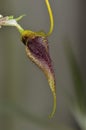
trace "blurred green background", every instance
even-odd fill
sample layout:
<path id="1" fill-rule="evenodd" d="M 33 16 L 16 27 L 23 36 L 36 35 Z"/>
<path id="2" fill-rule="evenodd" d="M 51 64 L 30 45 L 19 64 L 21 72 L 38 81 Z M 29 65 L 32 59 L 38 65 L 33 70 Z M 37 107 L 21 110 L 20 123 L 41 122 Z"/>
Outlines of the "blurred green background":
<path id="1" fill-rule="evenodd" d="M 86 31 L 86 16 L 85 12 L 86 8 L 86 1 L 82 0 L 49 0 L 52 8 L 55 22 L 54 30 L 52 35 L 49 38 L 50 53 L 52 58 L 55 71 L 56 80 L 57 84 L 57 110 L 53 119 L 49 120 L 48 116 L 52 109 L 53 100 L 51 90 L 50 92 L 49 86 L 45 77 L 43 73 L 27 58 L 24 45 L 22 44 L 20 35 L 17 30 L 13 27 L 4 27 L 0 29 L 0 129 L 3 130 L 63 130 L 86 130 L 86 106 L 85 95 L 86 89 L 84 84 L 86 75 L 86 64 L 85 53 L 86 43 L 85 45 L 86 39 L 85 33 Z M 0 12 L 3 16 L 12 15 L 16 17 L 22 14 L 27 14 L 20 22 L 20 23 L 24 29 L 29 29 L 34 31 L 38 31 L 43 30 L 47 32 L 49 29 L 50 24 L 49 23 L 49 18 L 46 6 L 44 0 L 0 0 Z"/>

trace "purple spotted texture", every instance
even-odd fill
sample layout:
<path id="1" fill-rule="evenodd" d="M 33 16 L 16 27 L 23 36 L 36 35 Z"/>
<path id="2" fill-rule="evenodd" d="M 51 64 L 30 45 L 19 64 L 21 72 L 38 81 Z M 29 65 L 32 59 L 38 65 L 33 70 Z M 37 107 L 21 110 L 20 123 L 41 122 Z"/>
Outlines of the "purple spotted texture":
<path id="1" fill-rule="evenodd" d="M 48 66 L 51 71 L 52 72 L 53 72 L 52 63 L 49 53 L 47 40 L 45 39 L 43 38 L 45 37 L 41 37 L 37 36 L 33 39 L 27 38 L 26 37 L 22 38 L 23 43 L 26 44 L 27 42 L 27 47 L 28 47 L 32 55 L 36 58 L 41 61 L 45 61 L 43 62 L 48 65 Z"/>

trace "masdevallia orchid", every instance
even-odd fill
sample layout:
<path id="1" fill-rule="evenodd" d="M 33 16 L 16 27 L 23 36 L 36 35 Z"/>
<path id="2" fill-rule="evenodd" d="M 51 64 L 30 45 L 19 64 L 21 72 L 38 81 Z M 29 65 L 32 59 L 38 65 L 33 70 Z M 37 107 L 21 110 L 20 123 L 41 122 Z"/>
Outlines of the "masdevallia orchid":
<path id="1" fill-rule="evenodd" d="M 50 57 L 48 41 L 47 37 L 52 33 L 54 24 L 53 16 L 51 8 L 49 2 L 49 0 L 45 0 L 47 8 L 49 13 L 50 19 L 50 29 L 48 33 L 45 33 L 41 31 L 42 32 L 38 31 L 40 32 L 36 32 L 29 30 L 25 30 L 18 24 L 18 20 L 20 20 L 23 16 L 23 15 L 19 17 L 14 19 L 13 16 L 9 16 L 3 17 L 4 16 L 0 15 L 0 27 L 3 26 L 15 26 L 17 28 L 21 35 L 21 39 L 24 45 L 25 45 L 26 51 L 28 58 L 32 59 L 30 60 L 32 61 L 43 71 L 46 76 L 51 90 L 53 95 L 54 102 L 53 109 L 50 115 L 49 116 L 50 118 L 53 117 L 54 114 L 56 110 L 56 87 L 54 71 L 53 69 L 51 57 Z"/>

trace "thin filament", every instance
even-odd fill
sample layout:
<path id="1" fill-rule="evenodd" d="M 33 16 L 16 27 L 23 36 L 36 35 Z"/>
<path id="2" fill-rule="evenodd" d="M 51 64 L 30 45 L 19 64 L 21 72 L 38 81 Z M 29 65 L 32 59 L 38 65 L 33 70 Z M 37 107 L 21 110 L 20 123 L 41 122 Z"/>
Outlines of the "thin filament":
<path id="1" fill-rule="evenodd" d="M 54 27 L 54 20 L 52 10 L 50 6 L 49 0 L 45 0 L 48 11 L 50 19 L 50 28 L 49 32 L 45 35 L 47 36 L 51 35 L 52 32 Z"/>

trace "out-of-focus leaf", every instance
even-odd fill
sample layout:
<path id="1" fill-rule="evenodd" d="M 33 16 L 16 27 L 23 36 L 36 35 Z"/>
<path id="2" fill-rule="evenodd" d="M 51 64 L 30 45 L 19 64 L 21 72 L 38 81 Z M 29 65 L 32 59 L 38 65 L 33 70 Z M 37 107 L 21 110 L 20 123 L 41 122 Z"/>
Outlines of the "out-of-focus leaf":
<path id="1" fill-rule="evenodd" d="M 42 119 L 29 112 L 28 112 L 22 108 L 18 105 L 14 104 L 16 103 L 8 102 L 0 102 L 0 117 L 2 115 L 6 115 L 10 116 L 10 114 L 12 118 L 12 116 L 16 116 L 16 117 L 21 119 L 24 120 L 35 123 L 35 125 L 41 126 L 43 128 L 49 130 L 57 130 L 57 127 L 59 130 L 75 130 L 73 127 L 73 129 L 70 127 L 68 127 L 68 126 L 61 123 L 62 124 L 58 124 L 55 120 L 55 122 L 51 121 L 53 120 L 47 119 L 42 118 Z"/>
<path id="2" fill-rule="evenodd" d="M 12 102 L 0 102 L 0 116 L 3 115 L 9 115 L 10 117 L 10 115 L 14 117 L 15 116 L 17 118 L 31 122 L 35 123 L 37 125 L 44 127 L 51 128 L 55 128 L 53 127 L 57 128 L 58 124 L 57 126 L 57 123 L 52 122 L 52 120 L 51 120 L 47 118 L 48 119 L 44 118 L 41 118 L 37 116 L 32 113 L 29 112 L 17 104 Z"/>
<path id="3" fill-rule="evenodd" d="M 75 103 L 77 103 L 82 112 L 86 112 L 86 96 L 85 87 L 82 77 L 79 66 L 78 64 L 75 56 L 72 48 L 70 44 L 71 43 L 67 41 L 64 46 L 65 51 L 68 61 L 72 76 L 72 77 L 74 84 L 74 88 L 76 96 L 76 100 L 74 101 L 78 101 Z"/>

